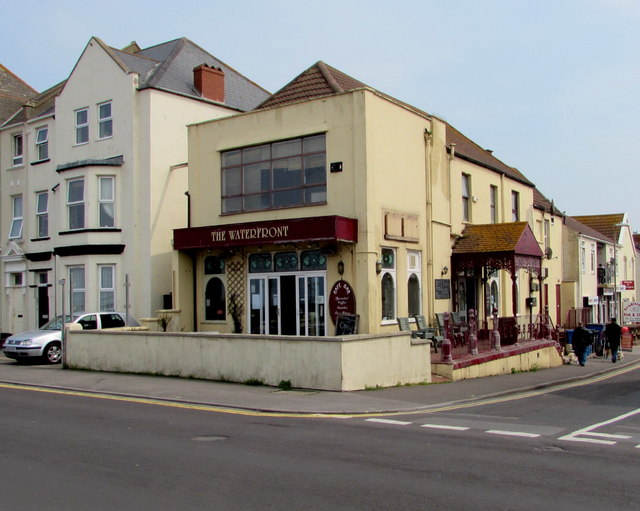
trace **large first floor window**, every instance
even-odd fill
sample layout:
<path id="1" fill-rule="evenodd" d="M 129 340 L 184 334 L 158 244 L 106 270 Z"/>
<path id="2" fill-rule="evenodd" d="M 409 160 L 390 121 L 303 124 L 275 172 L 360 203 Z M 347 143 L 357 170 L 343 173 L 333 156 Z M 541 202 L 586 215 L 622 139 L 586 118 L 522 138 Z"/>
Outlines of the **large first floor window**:
<path id="1" fill-rule="evenodd" d="M 73 266 L 69 268 L 69 279 L 71 302 L 71 313 L 74 315 L 78 315 L 85 312 L 85 296 L 86 292 L 85 285 L 85 270 L 84 266 Z"/>
<path id="2" fill-rule="evenodd" d="M 67 186 L 67 200 L 68 222 L 68 226 L 70 230 L 81 229 L 85 228 L 85 215 L 84 192 L 84 178 L 77 179 L 68 181 Z"/>
<path id="3" fill-rule="evenodd" d="M 326 202 L 326 136 L 323 134 L 222 152 L 222 213 L 228 213 L 271 209 L 321 203 Z"/>
<path id="4" fill-rule="evenodd" d="M 104 176 L 99 178 L 99 227 L 115 227 L 115 194 L 114 185 L 115 179 L 111 176 Z"/>
<path id="5" fill-rule="evenodd" d="M 44 238 L 48 236 L 48 192 L 40 192 L 36 194 L 36 220 L 37 238 Z"/>

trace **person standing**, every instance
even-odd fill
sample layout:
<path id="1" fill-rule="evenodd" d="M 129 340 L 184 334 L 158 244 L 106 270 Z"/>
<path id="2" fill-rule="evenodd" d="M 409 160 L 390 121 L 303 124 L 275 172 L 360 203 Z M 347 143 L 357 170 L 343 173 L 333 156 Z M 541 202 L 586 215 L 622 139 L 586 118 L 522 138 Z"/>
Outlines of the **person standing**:
<path id="1" fill-rule="evenodd" d="M 607 344 L 611 351 L 612 363 L 616 363 L 617 361 L 621 337 L 621 328 L 616 322 L 616 318 L 612 316 L 610 323 L 606 325 L 604 333 Z"/>
<path id="2" fill-rule="evenodd" d="M 588 348 L 591 343 L 591 335 L 589 331 L 583 327 L 582 322 L 579 322 L 577 328 L 574 329 L 572 339 L 573 350 L 581 366 L 585 366 L 588 353 Z"/>

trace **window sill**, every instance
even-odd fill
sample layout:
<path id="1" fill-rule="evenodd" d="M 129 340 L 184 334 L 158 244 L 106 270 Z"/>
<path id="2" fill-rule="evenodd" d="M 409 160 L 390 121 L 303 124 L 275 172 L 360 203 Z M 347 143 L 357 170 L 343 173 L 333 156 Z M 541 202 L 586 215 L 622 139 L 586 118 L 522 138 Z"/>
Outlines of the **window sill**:
<path id="1" fill-rule="evenodd" d="M 8 168 L 7 170 L 15 170 L 19 169 L 24 168 L 24 164 L 20 164 L 18 165 L 13 165 L 13 166 Z"/>
<path id="2" fill-rule="evenodd" d="M 57 234 L 61 235 L 65 235 L 83 233 L 89 233 L 94 232 L 98 233 L 111 232 L 122 232 L 122 229 L 118 228 L 96 228 L 92 229 L 88 228 L 83 228 L 79 229 L 65 231 L 61 231 Z"/>
<path id="3" fill-rule="evenodd" d="M 275 211 L 280 211 L 290 209 L 297 209 L 309 207 L 325 206 L 329 203 L 325 201 L 326 202 L 321 202 L 309 204 L 304 204 L 274 208 L 242 211 L 224 212 L 220 212 L 220 216 L 226 216 L 246 214 L 257 213 L 261 213 Z"/>
<path id="4" fill-rule="evenodd" d="M 28 241 L 32 242 L 47 241 L 51 239 L 50 237 L 40 237 L 38 238 L 33 238 Z"/>
<path id="5" fill-rule="evenodd" d="M 48 159 L 39 160 L 32 162 L 30 162 L 31 167 L 32 166 L 41 164 L 46 163 L 51 161 L 50 158 L 46 158 Z"/>

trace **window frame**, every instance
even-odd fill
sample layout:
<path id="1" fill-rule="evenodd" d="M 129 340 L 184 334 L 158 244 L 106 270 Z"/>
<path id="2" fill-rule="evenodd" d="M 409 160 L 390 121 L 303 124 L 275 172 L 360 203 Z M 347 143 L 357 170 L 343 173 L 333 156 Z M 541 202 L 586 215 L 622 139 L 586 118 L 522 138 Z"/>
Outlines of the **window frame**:
<path id="1" fill-rule="evenodd" d="M 422 254 L 420 251 L 408 250 L 407 253 L 407 310 L 410 317 L 423 313 L 422 284 L 421 258 Z M 412 288 L 411 279 L 415 276 L 418 284 L 417 297 L 418 302 L 416 307 L 413 311 L 412 309 L 414 305 L 412 298 Z"/>
<path id="2" fill-rule="evenodd" d="M 69 292 L 70 296 L 70 312 L 72 316 L 80 315 L 86 312 L 86 274 L 84 265 L 74 265 L 68 267 Z M 74 275 L 81 276 L 82 282 L 82 286 L 76 286 L 77 283 Z M 75 303 L 81 304 L 80 311 L 73 307 L 77 304 Z"/>
<path id="3" fill-rule="evenodd" d="M 75 145 L 83 145 L 89 142 L 90 129 L 89 128 L 89 107 L 84 107 L 74 111 L 75 141 Z M 86 121 L 81 123 L 78 122 L 78 115 L 84 112 L 86 115 Z"/>
<path id="4" fill-rule="evenodd" d="M 116 223 L 115 220 L 115 176 L 98 176 L 98 222 L 100 228 L 114 228 Z M 111 183 L 111 197 L 103 198 L 103 183 L 108 181 Z M 105 218 L 108 218 L 109 213 L 107 209 L 110 204 L 111 206 L 111 224 L 109 225 L 105 222 L 103 222 L 103 211 L 105 214 Z"/>
<path id="5" fill-rule="evenodd" d="M 519 195 L 520 195 L 518 191 L 512 190 L 511 195 L 512 218 L 512 222 L 516 222 L 520 221 L 520 206 Z"/>
<path id="6" fill-rule="evenodd" d="M 98 276 L 98 308 L 99 312 L 115 312 L 116 308 L 116 268 L 115 264 L 97 264 Z M 105 282 L 103 272 L 103 270 L 110 270 L 111 286 L 105 286 Z M 110 296 L 112 305 L 111 308 L 103 307 L 103 296 Z"/>
<path id="7" fill-rule="evenodd" d="M 23 197 L 20 193 L 20 195 L 11 196 L 12 219 L 9 231 L 8 239 L 20 239 L 22 238 L 24 223 L 24 204 Z"/>
<path id="8" fill-rule="evenodd" d="M 84 177 L 67 180 L 67 194 L 66 198 L 67 202 L 66 204 L 67 208 L 67 224 L 69 230 L 80 230 L 86 228 L 85 208 L 85 181 Z M 82 199 L 78 201 L 71 201 L 70 198 L 71 185 L 76 182 L 82 182 Z M 71 213 L 73 209 L 77 208 L 82 210 L 82 225 L 72 226 L 72 220 L 73 216 Z"/>
<path id="9" fill-rule="evenodd" d="M 97 104 L 98 116 L 98 140 L 102 140 L 114 137 L 113 136 L 113 118 L 112 101 L 110 100 Z M 108 116 L 102 117 L 102 107 L 108 105 L 109 109 Z M 103 134 L 103 128 L 109 132 L 107 134 Z"/>
<path id="10" fill-rule="evenodd" d="M 18 167 L 24 165 L 24 136 L 21 132 L 12 136 L 12 167 Z"/>
<path id="11" fill-rule="evenodd" d="M 40 192 L 36 192 L 36 210 L 35 214 L 36 218 L 36 232 L 38 238 L 44 238 L 48 237 L 49 233 L 48 222 L 48 200 L 49 198 L 48 191 L 42 191 Z M 41 205 L 41 198 L 45 196 L 45 205 L 46 207 L 42 210 L 40 209 Z"/>
<path id="12" fill-rule="evenodd" d="M 49 131 L 48 126 L 43 126 L 36 129 L 35 142 L 36 153 L 37 157 L 36 162 L 45 161 L 49 159 L 48 142 L 48 133 Z M 40 140 L 40 134 L 44 132 L 45 134 L 44 140 Z"/>
<path id="13" fill-rule="evenodd" d="M 326 133 L 320 133 L 222 151 L 221 152 L 221 214 L 228 214 L 273 210 L 294 207 L 300 207 L 327 204 L 327 160 Z M 322 168 L 322 177 L 317 171 Z"/>
<path id="14" fill-rule="evenodd" d="M 467 223 L 471 221 L 471 176 L 466 173 L 461 173 L 461 186 L 462 208 L 462 221 Z"/>
<path id="15" fill-rule="evenodd" d="M 498 191 L 498 187 L 494 185 L 490 185 L 490 222 L 494 224 L 498 222 L 498 216 L 497 214 L 498 210 L 497 203 Z"/>
<path id="16" fill-rule="evenodd" d="M 397 252 L 396 248 L 390 247 L 381 247 L 381 254 L 382 270 L 380 274 L 381 306 L 381 320 L 383 324 L 391 323 L 396 321 L 397 315 Z M 390 296 L 385 295 L 385 283 L 391 282 Z M 393 256 L 391 264 L 385 261 L 385 252 L 393 254 Z M 386 313 L 391 313 L 386 315 Z"/>

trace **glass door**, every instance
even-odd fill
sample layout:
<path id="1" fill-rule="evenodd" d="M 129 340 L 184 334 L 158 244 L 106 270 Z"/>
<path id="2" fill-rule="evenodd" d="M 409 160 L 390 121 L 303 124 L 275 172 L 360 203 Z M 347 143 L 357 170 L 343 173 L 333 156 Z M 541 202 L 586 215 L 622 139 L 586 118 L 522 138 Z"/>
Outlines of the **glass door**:
<path id="1" fill-rule="evenodd" d="M 322 336 L 326 335 L 326 314 L 325 291 L 325 279 L 324 275 L 302 275 L 298 277 L 298 287 L 299 331 L 300 335 L 311 336 Z"/>
<path id="2" fill-rule="evenodd" d="M 270 334 L 275 335 L 279 334 L 280 329 L 279 324 L 279 279 L 271 277 L 252 277 L 249 282 L 249 295 L 250 299 L 249 318 L 249 330 L 251 334 Z"/>

